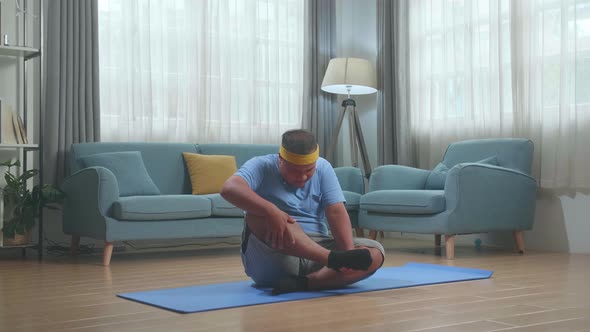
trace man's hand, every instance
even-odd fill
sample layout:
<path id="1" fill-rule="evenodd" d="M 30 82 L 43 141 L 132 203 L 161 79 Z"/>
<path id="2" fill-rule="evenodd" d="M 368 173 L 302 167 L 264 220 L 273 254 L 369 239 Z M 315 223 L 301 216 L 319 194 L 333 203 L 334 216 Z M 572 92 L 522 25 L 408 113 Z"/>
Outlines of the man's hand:
<path id="1" fill-rule="evenodd" d="M 295 239 L 288 228 L 288 224 L 293 224 L 297 221 L 291 217 L 286 213 L 275 207 L 265 218 L 267 223 L 266 238 L 265 240 L 268 245 L 275 249 L 282 249 L 290 247 L 295 244 Z"/>
<path id="2" fill-rule="evenodd" d="M 263 241 L 273 248 L 278 249 L 282 249 L 290 247 L 294 245 L 295 241 L 294 237 L 288 229 L 287 225 L 295 223 L 296 221 L 269 201 L 265 200 L 254 192 L 243 178 L 233 175 L 224 183 L 221 192 L 221 196 L 225 199 L 239 208 L 247 212 L 246 217 L 246 221 L 251 230 L 259 240 Z"/>

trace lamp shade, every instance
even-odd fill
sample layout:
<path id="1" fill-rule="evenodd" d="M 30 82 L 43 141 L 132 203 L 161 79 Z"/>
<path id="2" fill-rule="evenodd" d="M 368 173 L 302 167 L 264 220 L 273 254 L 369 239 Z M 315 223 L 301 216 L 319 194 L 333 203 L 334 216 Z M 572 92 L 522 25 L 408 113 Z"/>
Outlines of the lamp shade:
<path id="1" fill-rule="evenodd" d="M 330 60 L 322 84 L 321 89 L 327 92 L 337 94 L 345 94 L 356 95 L 369 94 L 377 92 L 376 85 L 376 76 L 372 65 L 368 60 L 357 58 L 335 58 Z"/>

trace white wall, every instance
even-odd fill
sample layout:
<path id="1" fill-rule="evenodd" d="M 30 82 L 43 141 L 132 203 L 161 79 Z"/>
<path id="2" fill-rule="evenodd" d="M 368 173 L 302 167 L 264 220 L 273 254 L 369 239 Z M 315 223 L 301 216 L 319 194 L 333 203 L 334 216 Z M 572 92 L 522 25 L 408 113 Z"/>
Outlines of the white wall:
<path id="1" fill-rule="evenodd" d="M 525 238 L 528 246 L 532 248 L 543 249 L 554 251 L 565 251 L 573 253 L 590 253 L 590 241 L 587 240 L 590 233 L 590 197 L 588 193 L 574 192 L 569 193 L 550 190 L 541 190 L 538 196 L 537 205 L 536 216 L 534 228 L 531 232 L 527 232 Z"/>
<path id="2" fill-rule="evenodd" d="M 533 230 L 525 233 L 526 246 L 531 249 L 577 253 L 590 253 L 590 242 L 587 238 L 590 233 L 590 192 L 563 192 L 551 190 L 540 190 L 538 196 L 535 222 Z M 337 49 L 336 56 L 340 57 L 349 56 L 359 57 L 369 59 L 375 66 L 377 54 L 376 0 L 361 1 L 347 0 L 338 0 L 336 4 L 337 40 Z M 374 168 L 377 164 L 377 104 L 376 95 L 356 96 L 357 105 L 367 146 L 370 160 Z M 495 245 L 505 247 L 513 247 L 512 235 L 499 233 L 464 236 L 458 237 L 457 242 L 461 244 L 472 244 L 475 239 L 480 238 L 483 245 Z M 343 149 L 344 158 L 337 161 L 342 165 L 350 165 L 350 154 L 347 149 Z M 348 147 L 346 138 L 347 128 L 342 129 L 340 147 Z M 432 238 L 431 236 L 403 235 L 420 238 Z M 391 236 L 401 236 L 398 232 Z"/>

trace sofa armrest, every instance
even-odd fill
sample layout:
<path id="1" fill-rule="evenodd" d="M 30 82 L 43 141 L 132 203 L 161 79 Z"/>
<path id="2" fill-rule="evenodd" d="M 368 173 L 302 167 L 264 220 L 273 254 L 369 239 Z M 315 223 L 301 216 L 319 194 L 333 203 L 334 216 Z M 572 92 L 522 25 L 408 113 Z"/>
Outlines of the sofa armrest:
<path id="1" fill-rule="evenodd" d="M 113 202 L 119 199 L 119 190 L 117 181 L 113 173 L 109 170 L 103 167 L 90 167 L 81 170 L 73 174 L 64 180 L 61 188 L 65 195 L 63 214 L 63 231 L 67 234 L 72 234 L 92 237 L 98 239 L 104 239 L 106 231 L 105 218 L 109 215 Z"/>
<path id="2" fill-rule="evenodd" d="M 426 180 L 431 171 L 399 165 L 383 165 L 374 169 L 369 180 L 369 191 L 384 190 L 420 190 L 424 189 Z"/>
<path id="3" fill-rule="evenodd" d="M 520 230 L 531 229 L 534 219 L 537 184 L 535 179 L 528 175 L 518 171 L 498 166 L 474 163 L 459 163 L 449 170 L 445 185 L 445 193 L 446 207 L 449 212 L 449 232 L 457 234 L 509 230 Z"/>
<path id="4" fill-rule="evenodd" d="M 364 178 L 362 174 L 360 169 L 355 167 L 338 167 L 334 169 L 342 190 L 356 193 L 363 194 L 365 190 Z"/>

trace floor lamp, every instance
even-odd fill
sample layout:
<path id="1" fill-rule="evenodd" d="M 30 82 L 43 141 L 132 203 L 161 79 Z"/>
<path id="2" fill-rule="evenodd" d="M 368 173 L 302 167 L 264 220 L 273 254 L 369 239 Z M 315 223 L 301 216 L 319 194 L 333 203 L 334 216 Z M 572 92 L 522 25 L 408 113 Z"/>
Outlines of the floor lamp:
<path id="1" fill-rule="evenodd" d="M 368 60 L 357 58 L 335 58 L 330 60 L 321 87 L 322 90 L 330 93 L 347 95 L 347 99 L 342 102 L 342 111 L 339 116 L 331 138 L 331 142 L 327 151 L 327 156 L 332 157 L 345 114 L 349 111 L 349 119 L 351 127 L 351 155 L 356 161 L 357 142 L 361 157 L 365 176 L 369 178 L 371 171 L 371 166 L 368 157 L 360 122 L 356 109 L 356 101 L 350 95 L 356 95 L 371 94 L 377 92 L 376 85 L 376 76 L 372 65 Z"/>

